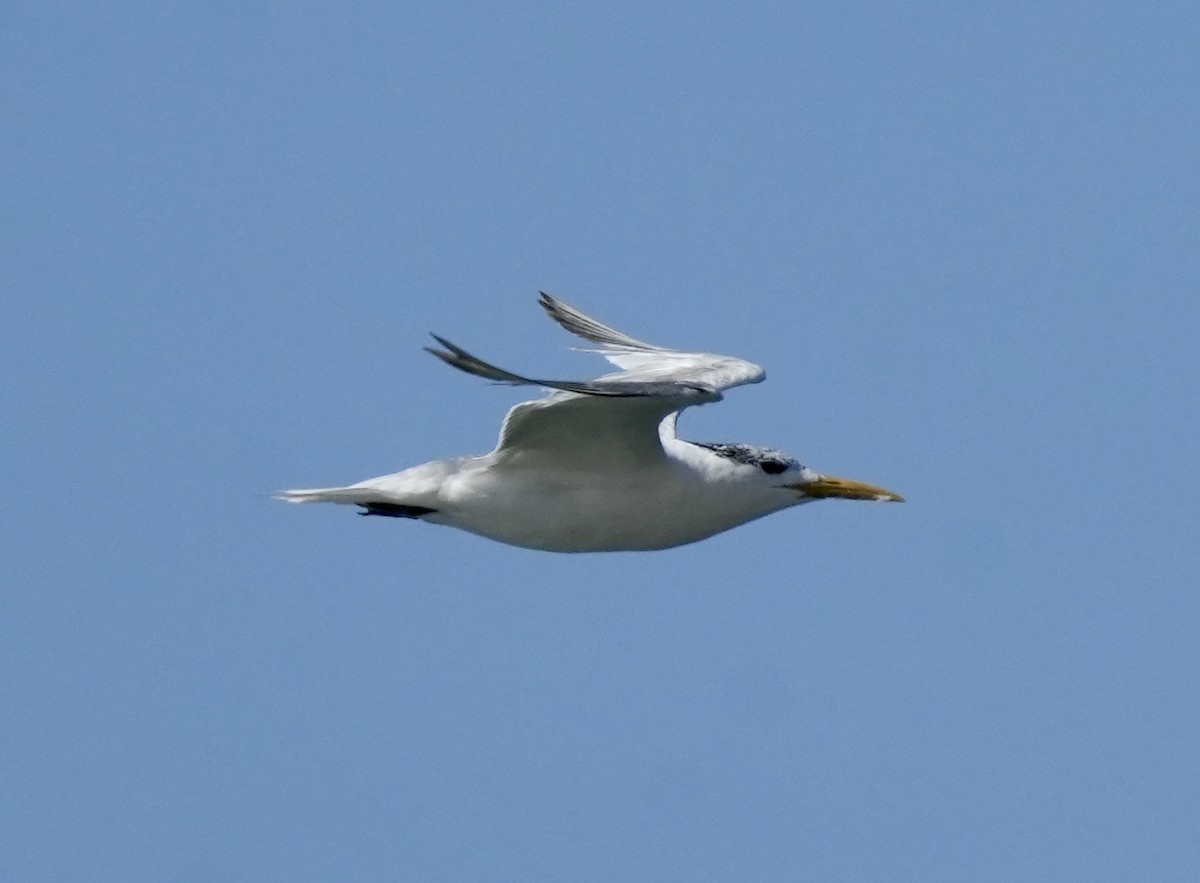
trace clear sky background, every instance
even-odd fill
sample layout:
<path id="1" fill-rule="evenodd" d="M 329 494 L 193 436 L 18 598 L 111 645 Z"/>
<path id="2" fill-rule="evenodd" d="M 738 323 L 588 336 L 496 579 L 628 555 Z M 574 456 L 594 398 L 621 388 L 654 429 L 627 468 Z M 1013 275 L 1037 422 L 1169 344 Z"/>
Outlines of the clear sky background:
<path id="1" fill-rule="evenodd" d="M 0 877 L 6 880 L 929 881 L 1195 880 L 1200 872 L 1200 490 L 1196 437 L 1200 424 L 1200 13 L 1194 3 L 309 3 L 305 2 L 15 2 L 0 11 L 1 479 Z M 514 370 L 578 376 L 604 371 L 533 304 L 540 287 L 652 342 L 742 355 L 767 367 L 769 380 L 681 420 L 684 437 L 777 446 L 818 469 L 880 483 L 909 497 L 905 506 L 827 502 L 780 514 L 694 546 L 658 553 L 566 556 L 517 550 L 444 528 L 271 501 L 275 488 L 348 483 L 442 456 L 489 451 L 505 410 L 525 396 L 451 371 L 420 350 L 433 330 Z"/>

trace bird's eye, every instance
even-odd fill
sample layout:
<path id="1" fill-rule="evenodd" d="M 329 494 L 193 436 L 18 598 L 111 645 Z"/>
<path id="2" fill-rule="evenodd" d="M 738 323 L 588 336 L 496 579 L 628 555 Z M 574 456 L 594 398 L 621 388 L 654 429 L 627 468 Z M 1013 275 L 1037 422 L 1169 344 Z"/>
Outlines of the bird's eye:
<path id="1" fill-rule="evenodd" d="M 787 470 L 787 464 L 776 460 L 764 460 L 759 465 L 763 472 L 772 475 L 779 474 Z"/>

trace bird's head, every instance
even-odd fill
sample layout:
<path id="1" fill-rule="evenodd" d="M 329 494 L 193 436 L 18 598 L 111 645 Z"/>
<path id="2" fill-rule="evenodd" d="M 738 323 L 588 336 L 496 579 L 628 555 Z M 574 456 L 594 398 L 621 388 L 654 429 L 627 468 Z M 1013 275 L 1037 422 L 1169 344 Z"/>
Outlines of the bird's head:
<path id="1" fill-rule="evenodd" d="M 776 450 L 740 444 L 718 444 L 706 443 L 699 445 L 722 458 L 736 470 L 739 480 L 758 486 L 799 494 L 799 498 L 792 498 L 784 505 L 793 505 L 820 499 L 837 498 L 857 500 L 888 501 L 903 502 L 903 497 L 886 489 L 863 482 L 819 473 L 796 460 Z"/>

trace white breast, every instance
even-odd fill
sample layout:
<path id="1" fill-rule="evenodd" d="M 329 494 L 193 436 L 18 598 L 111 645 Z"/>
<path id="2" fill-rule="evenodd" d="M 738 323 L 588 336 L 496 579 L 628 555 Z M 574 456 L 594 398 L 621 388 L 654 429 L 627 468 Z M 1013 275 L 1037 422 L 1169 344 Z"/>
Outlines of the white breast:
<path id="1" fill-rule="evenodd" d="M 548 551 L 575 552 L 661 549 L 700 540 L 792 504 L 786 497 L 763 496 L 761 489 L 713 476 L 675 458 L 665 458 L 659 467 L 631 472 L 595 472 L 498 463 L 485 457 L 475 461 L 475 466 L 448 479 L 441 489 L 439 511 L 426 520 L 451 526 L 509 544 Z"/>

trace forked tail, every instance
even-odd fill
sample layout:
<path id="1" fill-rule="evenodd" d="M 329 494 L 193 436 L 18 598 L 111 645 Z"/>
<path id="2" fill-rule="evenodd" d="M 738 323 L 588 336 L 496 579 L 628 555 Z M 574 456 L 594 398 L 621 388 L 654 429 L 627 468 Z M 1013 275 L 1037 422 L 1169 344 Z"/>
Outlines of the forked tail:
<path id="1" fill-rule="evenodd" d="M 332 488 L 298 489 L 281 491 L 275 494 L 276 499 L 296 504 L 318 502 L 328 502 L 348 504 L 362 504 L 373 501 L 383 501 L 378 491 L 370 488 L 356 487 L 336 487 Z"/>
<path id="2" fill-rule="evenodd" d="M 287 502 L 297 504 L 320 502 L 327 502 L 356 505 L 363 507 L 365 511 L 359 514 L 409 518 L 418 518 L 436 511 L 432 508 L 398 503 L 378 489 L 360 486 L 286 490 L 276 493 L 274 498 Z"/>

